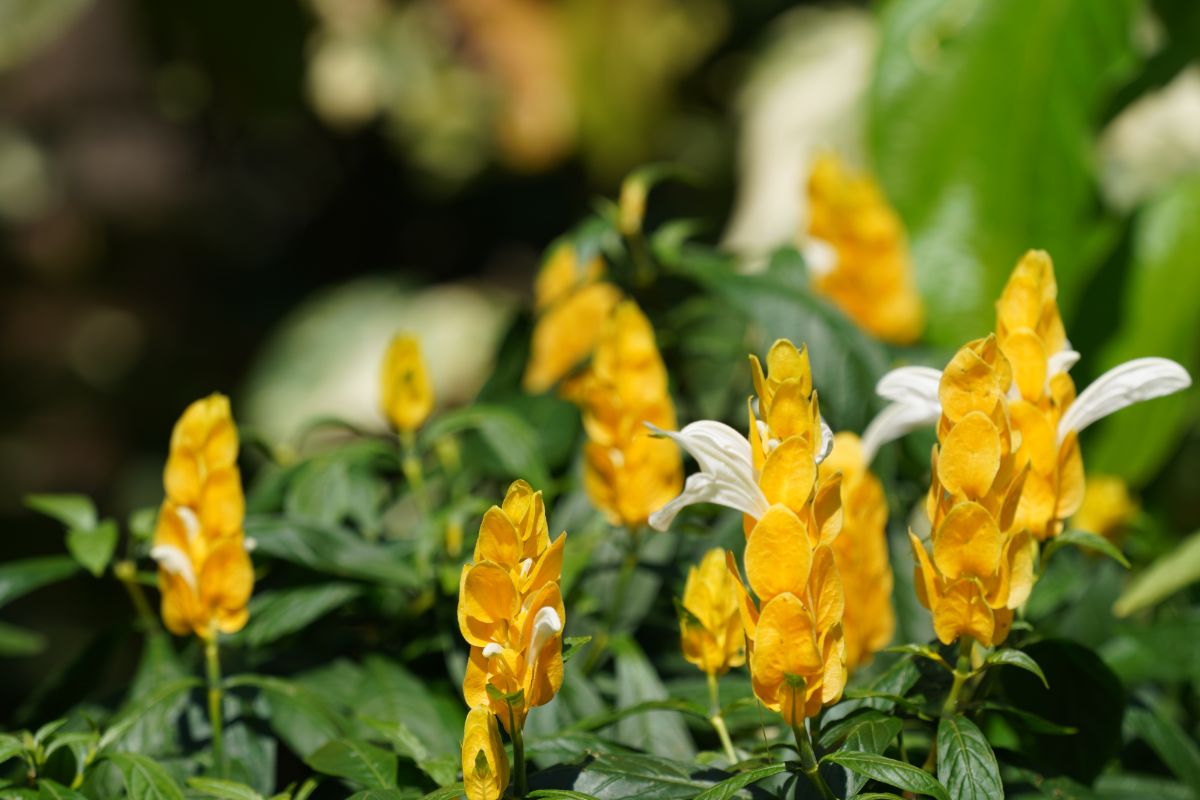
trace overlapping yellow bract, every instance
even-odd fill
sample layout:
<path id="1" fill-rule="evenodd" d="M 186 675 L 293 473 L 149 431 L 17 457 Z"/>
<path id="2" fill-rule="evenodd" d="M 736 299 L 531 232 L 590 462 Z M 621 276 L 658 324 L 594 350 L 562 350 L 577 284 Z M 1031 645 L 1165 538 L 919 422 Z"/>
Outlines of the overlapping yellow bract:
<path id="1" fill-rule="evenodd" d="M 1063 521 L 1075 513 L 1083 499 L 1084 473 L 1077 437 L 1073 432 L 1059 442 L 1057 431 L 1060 418 L 1076 397 L 1075 385 L 1067 371 L 1051 371 L 1049 357 L 1063 350 L 1067 339 L 1056 301 L 1057 289 L 1051 258 L 1043 251 L 1028 251 L 1016 266 L 997 304 L 997 341 L 1012 366 L 1014 383 L 1020 396 L 1008 403 L 1013 429 L 1019 434 L 1018 463 L 1031 465 L 1016 514 L 1016 526 L 1026 528 L 1040 541 L 1056 535 L 1063 529 Z"/>
<path id="2" fill-rule="evenodd" d="M 469 707 L 490 709 L 507 729 L 512 722 L 522 728 L 529 709 L 549 702 L 563 683 L 562 633 L 566 615 L 559 586 L 566 533 L 550 541 L 542 495 L 522 480 L 512 483 L 501 506 L 491 507 L 483 517 L 472 563 L 462 568 L 458 609 L 459 630 L 471 646 L 463 688 Z M 508 703 L 497 700 L 486 690 L 489 685 L 503 695 L 523 694 L 510 711 Z"/>
<path id="3" fill-rule="evenodd" d="M 420 428 L 433 409 L 434 395 L 426 364 L 422 356 L 419 339 L 411 334 L 399 334 L 392 340 L 384 359 L 381 371 L 381 407 L 393 427 L 401 433 L 410 434 Z"/>
<path id="4" fill-rule="evenodd" d="M 842 581 L 845 597 L 845 608 L 843 620 L 847 667 L 850 671 L 866 663 L 891 641 L 895 626 L 895 616 L 892 601 L 893 576 L 889 561 L 886 532 L 888 509 L 882 482 L 869 470 L 858 435 L 840 431 L 835 437 L 832 452 L 819 466 L 818 478 L 827 481 L 840 472 L 843 516 L 842 531 L 832 544 L 835 561 Z"/>
<path id="5" fill-rule="evenodd" d="M 507 754 L 500 736 L 496 717 L 489 709 L 474 708 L 468 713 L 464 728 L 462 752 L 464 794 L 468 800 L 500 800 L 509 783 L 510 772 Z"/>
<path id="6" fill-rule="evenodd" d="M 810 264 L 814 288 L 831 299 L 862 327 L 883 340 L 896 343 L 911 343 L 919 337 L 924 325 L 924 310 L 916 288 L 903 225 L 875 182 L 865 175 L 854 174 L 833 154 L 823 154 L 816 159 L 807 186 L 809 211 L 808 236 L 831 249 L 836 262 L 824 269 Z"/>
<path id="7" fill-rule="evenodd" d="M 668 389 L 668 376 L 656 343 L 653 327 L 635 303 L 627 300 L 619 304 L 604 324 L 589 369 L 566 390 L 569 397 L 581 407 L 588 439 L 584 449 L 584 486 L 591 500 L 613 523 L 635 528 L 645 524 L 649 515 L 677 494 L 682 484 L 682 459 L 674 442 L 653 436 L 646 424 L 669 430 L 675 426 L 676 414 Z"/>
<path id="8" fill-rule="evenodd" d="M 168 630 L 179 635 L 193 633 L 205 639 L 242 629 L 248 618 L 247 606 L 254 583 L 253 569 L 245 547 L 243 527 L 244 497 L 237 463 L 238 437 L 227 396 L 216 394 L 190 404 L 173 429 L 164 477 L 165 497 L 158 516 L 151 555 L 159 562 L 158 582 L 162 595 L 162 618 Z"/>
<path id="9" fill-rule="evenodd" d="M 708 675 L 718 676 L 745 663 L 745 641 L 739 607 L 739 594 L 737 586 L 726 564 L 725 552 L 718 547 L 708 551 L 700 563 L 689 568 L 681 605 L 680 623 L 682 648 L 686 659 Z"/>
<path id="10" fill-rule="evenodd" d="M 549 389 L 592 353 L 606 321 L 621 299 L 621 290 L 603 279 L 605 268 L 602 258 L 597 254 L 585 263 L 581 263 L 574 244 L 562 243 L 554 249 L 542 267 L 535 284 L 535 310 L 538 316 L 532 336 L 530 359 L 526 367 L 523 382 L 526 391 L 537 393 Z"/>
<path id="11" fill-rule="evenodd" d="M 1125 482 L 1115 475 L 1088 475 L 1082 504 L 1071 520 L 1072 528 L 1091 532 L 1114 541 L 1120 538 L 1124 528 L 1139 512 L 1138 504 L 1131 495 Z"/>
<path id="12" fill-rule="evenodd" d="M 1010 420 L 1008 396 L 1014 373 L 994 335 L 967 344 L 958 351 L 943 373 L 939 389 L 942 412 L 938 425 L 939 444 L 933 451 L 931 484 L 927 507 L 931 523 L 932 556 L 914 534 L 909 535 L 916 559 L 916 584 L 919 600 L 933 612 L 935 633 L 946 644 L 966 635 L 988 646 L 1002 642 L 1010 629 L 1014 610 L 1024 602 L 1032 587 L 1036 545 L 1028 530 L 1016 525 L 1016 514 L 1028 471 L 1022 468 L 1014 448 L 1017 442 Z"/>
<path id="13" fill-rule="evenodd" d="M 753 686 L 756 696 L 768 707 L 782 713 L 788 725 L 796 725 L 841 697 L 846 678 L 843 629 L 844 594 L 831 546 L 842 527 L 840 474 L 818 480 L 816 457 L 823 436 L 806 350 L 797 350 L 791 342 L 780 340 L 768 352 L 766 374 L 755 356 L 751 359 L 758 404 L 750 403 L 750 443 L 761 490 L 770 504 L 766 513 L 749 527 L 744 559 L 747 581 L 758 601 L 756 605 L 741 578 L 732 553 L 727 553 L 727 565 L 736 578 Z"/>

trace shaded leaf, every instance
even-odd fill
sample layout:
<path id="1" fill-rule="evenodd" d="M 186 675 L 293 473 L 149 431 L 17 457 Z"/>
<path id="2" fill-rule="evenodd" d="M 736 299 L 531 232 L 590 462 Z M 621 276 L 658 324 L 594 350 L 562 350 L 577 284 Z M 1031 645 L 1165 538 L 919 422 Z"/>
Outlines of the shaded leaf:
<path id="1" fill-rule="evenodd" d="M 997 760 L 989 743 L 977 726 L 961 715 L 943 717 L 938 726 L 937 739 L 937 754 L 938 778 L 955 800 L 995 800 L 1004 796 Z"/>
<path id="2" fill-rule="evenodd" d="M 234 640 L 250 646 L 260 646 L 271 643 L 289 634 L 302 629 L 321 617 L 362 594 L 362 586 L 346 583 L 325 583 L 294 589 L 278 590 L 255 595 L 250 604 L 250 621 Z"/>
<path id="3" fill-rule="evenodd" d="M 872 779 L 909 791 L 933 797 L 939 800 L 951 800 L 945 788 L 937 779 L 919 768 L 907 763 L 875 754 L 850 751 L 841 751 L 823 756 L 822 762 L 832 762 Z"/>
<path id="4" fill-rule="evenodd" d="M 64 579 L 76 573 L 79 569 L 78 564 L 70 557 L 65 555 L 41 557 L 9 562 L 0 566 L 0 606 L 44 586 Z"/>
<path id="5" fill-rule="evenodd" d="M 198 777 L 193 777 L 188 779 L 187 783 L 189 787 L 205 793 L 209 796 L 223 800 L 262 800 L 262 795 L 247 785 L 231 781 L 221 779 Z"/>
<path id="6" fill-rule="evenodd" d="M 1002 648 L 994 651 L 986 657 L 985 663 L 989 665 L 1009 665 L 1025 670 L 1037 676 L 1046 688 L 1050 687 L 1042 670 L 1038 665 L 1027 653 L 1011 648 Z"/>
<path id="7" fill-rule="evenodd" d="M 720 782 L 696 796 L 696 800 L 728 800 L 736 795 L 741 789 L 785 771 L 788 766 L 783 763 L 776 763 L 741 773 Z"/>
<path id="8" fill-rule="evenodd" d="M 675 712 L 663 710 L 627 715 L 616 722 L 615 738 L 621 743 L 665 757 L 689 760 L 695 756 L 695 747 L 682 719 Z M 618 708 L 627 709 L 649 701 L 667 700 L 667 692 L 654 668 L 640 648 L 632 639 L 623 637 L 614 641 L 612 647 L 615 659 Z"/>
<path id="9" fill-rule="evenodd" d="M 93 502 L 88 496 L 77 494 L 30 494 L 25 497 L 25 505 L 31 509 L 59 521 L 68 529 L 90 530 L 96 526 L 98 516 Z"/>
<path id="10" fill-rule="evenodd" d="M 396 755 L 368 743 L 351 739 L 339 739 L 327 743 L 306 758 L 305 763 L 318 772 L 350 780 L 370 788 L 381 789 L 394 788 L 396 783 L 397 763 Z"/>
<path id="11" fill-rule="evenodd" d="M 1189 786 L 1194 793 L 1200 796 L 1200 749 L 1188 734 L 1176 723 L 1168 718 L 1160 711 L 1152 711 L 1141 708 L 1132 708 L 1127 712 L 1125 723 L 1132 733 L 1145 741 L 1177 778 Z"/>
<path id="12" fill-rule="evenodd" d="M 1134 579 L 1120 596 L 1113 607 L 1113 613 L 1119 617 L 1125 617 L 1145 608 L 1152 607 L 1167 597 L 1200 579 L 1200 531 L 1190 535 L 1172 551 L 1157 559 Z"/>
<path id="13" fill-rule="evenodd" d="M 106 758 L 118 767 L 122 774 L 128 796 L 132 800 L 183 800 L 184 796 L 180 788 L 166 771 L 157 761 L 141 754 L 120 752 L 108 754 Z"/>
<path id="14" fill-rule="evenodd" d="M 66 535 L 66 546 L 73 558 L 93 575 L 97 577 L 103 574 L 111 559 L 118 541 L 118 529 L 115 521 L 108 519 L 92 528 L 71 528 Z"/>
<path id="15" fill-rule="evenodd" d="M 1046 545 L 1042 558 L 1044 564 L 1054 552 L 1066 545 L 1071 545 L 1105 555 L 1128 569 L 1130 564 L 1126 557 L 1114 543 L 1103 537 L 1091 532 L 1075 529 L 1065 531 L 1051 539 Z"/>
<path id="16" fill-rule="evenodd" d="M 538 446 L 539 439 L 536 431 L 524 420 L 505 407 L 489 405 L 474 405 L 440 415 L 424 428 L 421 435 L 422 442 L 429 445 L 443 436 L 470 430 L 477 432 L 507 476 L 514 479 L 521 478 L 540 488 L 551 486 L 549 475 Z"/>

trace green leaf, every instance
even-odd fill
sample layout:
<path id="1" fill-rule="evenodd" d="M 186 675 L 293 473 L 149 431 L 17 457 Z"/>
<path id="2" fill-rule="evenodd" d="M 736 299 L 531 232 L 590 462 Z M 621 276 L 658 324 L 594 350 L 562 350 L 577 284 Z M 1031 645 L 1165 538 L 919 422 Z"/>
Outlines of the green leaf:
<path id="1" fill-rule="evenodd" d="M 104 750 L 115 742 L 143 717 L 161 705 L 165 705 L 183 693 L 201 685 L 201 681 L 193 677 L 177 679 L 157 687 L 148 694 L 123 710 L 110 724 L 101 737 L 98 746 L 98 750 Z"/>
<path id="2" fill-rule="evenodd" d="M 155 760 L 141 754 L 120 752 L 108 754 L 106 758 L 118 767 L 123 776 L 127 793 L 130 800 L 184 800 L 184 795 L 180 788 L 162 766 Z"/>
<path id="3" fill-rule="evenodd" d="M 387 789 L 371 789 L 358 792 L 350 796 L 347 800 L 417 800 L 420 796 L 419 790 L 411 789 L 404 790 L 393 788 Z"/>
<path id="4" fill-rule="evenodd" d="M 245 629 L 237 635 L 235 641 L 253 647 L 263 646 L 304 628 L 316 620 L 361 595 L 364 588 L 353 584 L 336 582 L 306 586 L 301 588 L 270 591 L 255 596 L 250 603 L 250 619 Z"/>
<path id="5" fill-rule="evenodd" d="M 1009 665 L 1025 670 L 1037 676 L 1048 690 L 1049 685 L 1041 668 L 1027 653 L 1011 648 L 1003 648 L 993 652 L 986 657 L 985 664 L 990 665 Z"/>
<path id="6" fill-rule="evenodd" d="M 1159 709 L 1154 712 L 1140 708 L 1132 708 L 1127 711 L 1125 724 L 1132 733 L 1145 741 L 1177 778 L 1189 786 L 1194 793 L 1200 796 L 1200 748 L 1178 724 L 1167 718 Z"/>
<path id="7" fill-rule="evenodd" d="M 1096 225 L 1090 141 L 1105 103 L 1133 62 L 1130 33 L 1134 3 L 1124 0 L 1107 2 L 1020 0 L 950 4 L 937 0 L 899 0 L 882 5 L 880 45 L 868 101 L 870 152 L 882 184 L 908 228 L 920 287 L 928 308 L 927 339 L 950 347 L 984 334 L 992 327 L 993 303 L 1021 253 L 1033 245 L 1047 249 L 1055 259 L 1060 301 L 1068 306 L 1097 264 L 1080 245 Z"/>
<path id="8" fill-rule="evenodd" d="M 905 762 L 870 753 L 847 751 L 840 751 L 823 756 L 822 762 L 832 762 L 872 779 L 909 791 L 933 797 L 939 800 L 951 800 L 945 788 L 938 780 L 919 768 Z"/>
<path id="9" fill-rule="evenodd" d="M 64 579 L 76 573 L 79 568 L 75 561 L 67 556 L 47 556 L 10 562 L 0 565 L 0 606 L 44 586 Z"/>
<path id="10" fill-rule="evenodd" d="M 675 713 L 663 710 L 627 716 L 616 722 L 615 739 L 621 743 L 665 757 L 690 761 L 695 755 L 695 748 L 683 720 Z M 626 636 L 613 641 L 612 650 L 615 657 L 615 668 L 618 708 L 628 708 L 649 701 L 668 700 L 666 690 L 653 666 L 637 644 Z"/>
<path id="11" fill-rule="evenodd" d="M 972 708 L 1000 713 L 1017 719 L 1032 732 L 1064 736 L 1073 735 L 1078 732 L 1076 728 L 1064 725 L 1060 725 L 1028 711 L 1004 704 L 988 701 L 970 704 Z"/>
<path id="12" fill-rule="evenodd" d="M 912 644 L 910 643 L 887 648 L 884 652 L 906 654 L 934 661 L 948 670 L 954 670 L 934 648 L 927 644 Z"/>
<path id="13" fill-rule="evenodd" d="M 1101 775 L 1095 783 L 1096 794 L 1103 800 L 1142 800 L 1147 797 L 1156 800 L 1195 800 L 1196 795 L 1187 787 L 1177 782 L 1157 776 L 1120 772 Z"/>
<path id="14" fill-rule="evenodd" d="M 1155 606 L 1164 599 L 1200 579 L 1200 531 L 1190 535 L 1172 551 L 1157 559 L 1134 579 L 1113 606 L 1113 613 L 1119 617 L 1127 617 L 1141 610 Z"/>
<path id="15" fill-rule="evenodd" d="M 177 747 L 178 731 L 177 721 L 188 705 L 187 689 L 199 683 L 193 676 L 191 667 L 183 662 L 175 652 L 171 636 L 159 629 L 146 638 L 141 657 L 124 705 L 110 724 L 120 728 L 112 732 L 105 745 L 116 745 L 115 749 L 146 753 L 168 752 Z M 157 694 L 165 687 L 179 686 L 179 691 L 169 691 L 165 697 Z"/>
<path id="16" fill-rule="evenodd" d="M 319 526 L 282 517 L 265 515 L 246 518 L 246 534 L 257 542 L 256 555 L 266 555 L 303 566 L 325 574 L 408 588 L 419 588 L 422 584 L 420 577 L 405 557 L 404 543 L 371 543 L 341 525 Z"/>
<path id="17" fill-rule="evenodd" d="M 823 748 L 832 749 L 837 743 L 842 742 L 841 751 L 864 752 L 882 755 L 903 727 L 902 720 L 893 716 L 886 716 L 881 712 L 871 708 L 863 712 L 828 726 L 821 731 L 820 743 Z M 860 774 L 849 770 L 846 776 L 846 795 L 851 796 L 861 788 L 867 779 Z"/>
<path id="18" fill-rule="evenodd" d="M 211 797 L 223 800 L 262 800 L 262 796 L 252 788 L 241 783 L 220 779 L 197 777 L 191 777 L 187 782 L 189 787 L 200 791 Z"/>
<path id="19" fill-rule="evenodd" d="M 0 657 L 20 657 L 33 655 L 42 651 L 45 647 L 45 638 L 42 634 L 0 622 Z"/>
<path id="20" fill-rule="evenodd" d="M 1195 255 L 1200 249 L 1200 227 L 1194 223 L 1200 216 L 1200 177 L 1192 176 L 1181 180 L 1148 205 L 1134 220 L 1132 264 L 1121 296 L 1120 323 L 1100 361 L 1106 369 L 1133 358 L 1150 355 L 1171 358 L 1186 366 L 1194 377 L 1200 374 L 1200 270 L 1196 269 Z M 1128 408 L 1096 424 L 1085 447 L 1088 471 L 1117 475 L 1136 486 L 1148 482 L 1180 446 L 1185 429 L 1194 423 L 1196 388 L 1181 393 Z"/>
<path id="21" fill-rule="evenodd" d="M 693 800 L 697 794 L 713 785 L 712 781 L 694 774 L 699 771 L 691 763 L 683 763 L 650 755 L 634 754 L 606 754 L 598 754 L 592 761 L 581 768 L 570 788 L 602 800 L 627 800 L 632 797 L 641 800 Z"/>
<path id="22" fill-rule="evenodd" d="M 1004 796 L 997 760 L 989 743 L 977 726 L 963 716 L 958 715 L 951 717 L 943 717 L 938 726 L 937 747 L 938 778 L 955 800 L 994 800 Z"/>
<path id="23" fill-rule="evenodd" d="M 419 800 L 459 800 L 464 794 L 464 786 L 460 781 L 459 783 L 441 788 L 428 793 L 422 796 Z"/>
<path id="24" fill-rule="evenodd" d="M 552 789 L 539 789 L 531 792 L 526 796 L 534 800 L 597 800 L 594 796 L 570 790 Z"/>
<path id="25" fill-rule="evenodd" d="M 94 504 L 89 497 L 77 494 L 30 494 L 25 497 L 25 505 L 31 509 L 57 520 L 69 529 L 90 530 L 96 526 L 98 517 Z"/>
<path id="26" fill-rule="evenodd" d="M 460 745 L 465 716 L 461 697 L 434 690 L 425 682 L 397 663 L 378 656 L 367 657 L 363 665 L 362 681 L 355 698 L 355 710 L 359 717 L 402 722 L 425 743 L 431 757 L 446 754 L 461 754 Z"/>
<path id="27" fill-rule="evenodd" d="M 337 713 L 326 698 L 315 692 L 294 682 L 271 676 L 244 674 L 228 679 L 226 685 L 231 688 L 238 686 L 254 686 L 264 691 L 270 710 L 268 720 L 272 728 L 294 753 L 304 757 L 309 755 L 331 740 L 344 736 L 348 732 L 345 719 Z"/>
<path id="28" fill-rule="evenodd" d="M 19 737 L 9 734 L 0 734 L 0 764 L 25 752 L 26 748 Z"/>
<path id="29" fill-rule="evenodd" d="M 1106 556 L 1117 562 L 1126 568 L 1130 568 L 1130 563 L 1117 546 L 1107 539 L 1094 533 L 1081 530 L 1067 530 L 1050 540 L 1047 544 L 1042 557 L 1043 564 L 1047 562 L 1053 553 L 1062 547 L 1068 545 L 1073 545 L 1082 549 L 1090 550 Z"/>
<path id="30" fill-rule="evenodd" d="M 350 780 L 370 788 L 385 789 L 396 787 L 397 755 L 361 741 L 352 739 L 341 739 L 328 742 L 305 759 L 305 763 L 318 772 Z"/>
<path id="31" fill-rule="evenodd" d="M 422 442 L 426 447 L 443 436 L 470 430 L 477 432 L 507 477 L 524 479 L 536 488 L 547 488 L 551 485 L 548 472 L 540 453 L 538 434 L 527 422 L 506 408 L 488 405 L 474 405 L 440 415 L 425 427 L 421 435 Z"/>
<path id="32" fill-rule="evenodd" d="M 730 800 L 742 789 L 748 786 L 780 773 L 787 769 L 787 765 L 783 763 L 776 763 L 744 772 L 722 781 L 707 790 L 696 796 L 695 800 Z"/>
<path id="33" fill-rule="evenodd" d="M 577 653 L 581 648 L 591 642 L 593 637 L 589 636 L 584 636 L 568 637 L 563 640 L 563 645 L 562 660 L 564 664 L 568 663 Z"/>
<path id="34" fill-rule="evenodd" d="M 86 796 L 74 790 L 47 778 L 39 778 L 37 782 L 38 790 L 38 797 L 42 800 L 87 800 Z"/>
<path id="35" fill-rule="evenodd" d="M 108 519 L 92 528 L 71 528 L 66 535 L 66 547 L 74 559 L 96 577 L 102 575 L 110 562 L 118 541 L 118 529 L 115 521 Z"/>
<path id="36" fill-rule="evenodd" d="M 151 506 L 135 510 L 129 516 L 127 523 L 127 528 L 132 537 L 139 540 L 148 541 L 152 538 L 157 523 L 158 507 Z"/>

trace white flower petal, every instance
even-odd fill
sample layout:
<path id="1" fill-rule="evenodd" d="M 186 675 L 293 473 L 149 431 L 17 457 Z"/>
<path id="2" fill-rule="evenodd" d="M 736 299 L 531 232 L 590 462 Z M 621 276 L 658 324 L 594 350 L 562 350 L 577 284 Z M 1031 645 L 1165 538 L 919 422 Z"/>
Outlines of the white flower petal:
<path id="1" fill-rule="evenodd" d="M 1058 429 L 1058 439 L 1060 443 L 1071 431 L 1080 432 L 1096 421 L 1117 411 L 1139 402 L 1167 395 L 1185 389 L 1191 385 L 1190 375 L 1182 366 L 1171 360 L 1162 358 L 1141 358 L 1124 363 L 1103 374 L 1078 396 L 1061 418 Z"/>
<path id="2" fill-rule="evenodd" d="M 490 658 L 500 654 L 504 650 L 503 646 L 495 642 L 491 642 L 484 646 L 482 651 L 482 655 L 487 658 Z"/>
<path id="3" fill-rule="evenodd" d="M 1067 372 L 1077 363 L 1082 355 L 1068 346 L 1048 358 L 1048 369 L 1047 374 L 1048 378 L 1058 374 Z"/>
<path id="4" fill-rule="evenodd" d="M 555 609 L 547 606 L 539 610 L 534 618 L 533 629 L 531 639 L 530 652 L 535 656 L 540 653 L 543 646 L 555 635 L 562 631 L 562 622 Z"/>
<path id="5" fill-rule="evenodd" d="M 919 366 L 907 366 L 895 369 L 884 375 L 876 385 L 876 393 L 886 399 L 906 405 L 940 406 L 939 389 L 942 372 L 934 368 Z"/>
<path id="6" fill-rule="evenodd" d="M 884 408 L 868 425 L 861 436 L 861 446 L 865 461 L 869 464 L 883 445 L 901 437 L 914 430 L 936 424 L 941 412 L 939 404 L 893 402 Z"/>
<path id="7" fill-rule="evenodd" d="M 833 449 L 834 441 L 834 434 L 831 428 L 821 416 L 820 420 L 821 436 L 820 446 L 815 456 L 815 462 L 818 466 L 827 458 Z"/>
<path id="8" fill-rule="evenodd" d="M 160 544 L 153 547 L 150 552 L 151 557 L 166 571 L 171 574 L 180 576 L 194 592 L 197 588 L 197 584 L 190 558 L 182 550 L 172 545 L 164 545 Z"/>
<path id="9" fill-rule="evenodd" d="M 828 242 L 822 239 L 810 236 L 801 248 L 809 276 L 815 279 L 822 278 L 835 270 L 838 264 L 838 254 L 836 249 Z"/>

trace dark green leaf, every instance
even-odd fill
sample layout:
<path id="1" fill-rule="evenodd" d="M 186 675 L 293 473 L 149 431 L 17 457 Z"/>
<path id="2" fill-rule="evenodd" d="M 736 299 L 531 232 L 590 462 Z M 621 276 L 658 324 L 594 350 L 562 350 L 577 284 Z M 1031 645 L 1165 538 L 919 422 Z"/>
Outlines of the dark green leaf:
<path id="1" fill-rule="evenodd" d="M 615 738 L 621 743 L 665 757 L 688 760 L 695 756 L 695 748 L 682 718 L 675 713 L 666 710 L 626 716 L 616 723 Z M 616 664 L 617 708 L 629 708 L 645 702 L 667 700 L 667 692 L 653 666 L 635 642 L 628 638 L 621 638 L 612 644 Z"/>
<path id="2" fill-rule="evenodd" d="M 200 685 L 189 666 L 183 663 L 174 651 L 171 637 L 161 630 L 148 636 L 125 705 L 110 722 L 110 729 L 104 733 L 103 744 L 119 749 L 145 753 L 169 752 L 177 746 L 177 720 L 188 705 L 187 691 L 193 686 Z"/>
<path id="3" fill-rule="evenodd" d="M 0 657 L 19 657 L 37 654 L 45 648 L 45 637 L 39 633 L 23 629 L 0 621 Z"/>
<path id="4" fill-rule="evenodd" d="M 1140 708 L 1130 708 L 1126 716 L 1126 724 L 1133 734 L 1146 741 L 1172 773 L 1200 796 L 1200 749 L 1188 734 L 1175 722 L 1164 715 L 1160 710 L 1156 712 Z"/>
<path id="5" fill-rule="evenodd" d="M 458 800 L 464 795 L 464 787 L 462 782 L 435 790 L 421 797 L 420 800 Z"/>
<path id="6" fill-rule="evenodd" d="M 696 769 L 692 765 L 649 755 L 633 754 L 601 754 L 582 768 L 574 778 L 570 788 L 602 800 L 626 800 L 637 797 L 641 800 L 693 800 L 697 794 L 711 786 L 714 782 L 695 776 Z M 553 770 L 539 773 L 538 777 L 553 777 Z"/>
<path id="7" fill-rule="evenodd" d="M 533 800 L 597 800 L 593 796 L 570 790 L 542 789 L 531 791 L 527 796 Z"/>
<path id="8" fill-rule="evenodd" d="M 837 743 L 843 743 L 840 750 L 883 754 L 903 727 L 903 723 L 899 718 L 887 716 L 873 708 L 826 727 L 821 731 L 820 744 L 824 749 L 832 749 Z M 847 770 L 846 781 L 846 795 L 851 796 L 862 787 L 866 780 L 861 774 Z"/>
<path id="9" fill-rule="evenodd" d="M 32 494 L 25 497 L 25 505 L 31 509 L 57 520 L 69 529 L 89 530 L 95 527 L 98 518 L 95 507 L 90 497 L 77 494 Z"/>
<path id="10" fill-rule="evenodd" d="M 1049 540 L 1042 558 L 1044 564 L 1055 551 L 1066 545 L 1071 545 L 1102 554 L 1112 559 L 1128 569 L 1130 565 L 1127 559 L 1117 546 L 1107 539 L 1094 533 L 1081 530 L 1068 530 Z"/>
<path id="11" fill-rule="evenodd" d="M 121 770 L 129 800 L 183 800 L 184 796 L 180 788 L 162 766 L 153 759 L 143 755 L 134 753 L 112 753 L 105 757 Z"/>
<path id="12" fill-rule="evenodd" d="M 123 710 L 110 724 L 103 734 L 98 744 L 98 749 L 102 750 L 110 746 L 129 730 L 144 716 L 162 705 L 168 704 L 174 699 L 193 688 L 202 685 L 198 678 L 180 678 L 158 687 Z"/>
<path id="13" fill-rule="evenodd" d="M 994 800 L 1004 796 L 997 760 L 989 743 L 977 726 L 963 716 L 943 717 L 938 726 L 937 747 L 938 778 L 955 800 Z"/>
<path id="14" fill-rule="evenodd" d="M 243 784 L 227 780 L 201 777 L 188 778 L 188 786 L 200 791 L 213 798 L 218 798 L 222 800 L 262 800 L 262 796 L 252 788 Z"/>
<path id="15" fill-rule="evenodd" d="M 67 787 L 52 780 L 44 778 L 40 778 L 37 783 L 38 785 L 38 797 L 42 800 L 87 800 L 86 796 L 79 792 Z"/>
<path id="16" fill-rule="evenodd" d="M 550 483 L 548 472 L 539 450 L 537 433 L 526 421 L 507 409 L 499 406 L 476 405 L 441 414 L 422 431 L 422 441 L 428 445 L 443 436 L 468 430 L 476 430 L 508 477 L 525 479 L 537 488 L 549 487 Z"/>
<path id="17" fill-rule="evenodd" d="M 242 685 L 259 687 L 265 694 L 270 710 L 268 718 L 272 728 L 293 751 L 302 757 L 309 755 L 331 740 L 344 736 L 347 732 L 345 719 L 334 710 L 327 698 L 294 682 L 271 676 L 249 675 L 240 675 L 227 681 L 227 686 L 232 687 Z"/>
<path id="18" fill-rule="evenodd" d="M 407 559 L 400 543 L 370 543 L 348 529 L 338 526 L 318 526 L 274 516 L 255 516 L 246 519 L 246 534 L 257 542 L 257 554 L 267 555 L 327 574 L 416 589 L 422 584 L 421 579 Z"/>
<path id="19" fill-rule="evenodd" d="M 71 528 L 66 535 L 66 546 L 72 557 L 96 577 L 102 575 L 109 563 L 116 548 L 118 537 L 118 529 L 115 521 L 108 519 L 92 528 Z"/>
<path id="20" fill-rule="evenodd" d="M 362 681 L 357 690 L 355 710 L 361 718 L 402 722 L 425 743 L 431 757 L 446 754 L 459 754 L 465 715 L 461 697 L 453 697 L 443 692 L 434 690 L 422 680 L 397 663 L 374 655 L 364 661 Z"/>
<path id="21" fill-rule="evenodd" d="M 305 763 L 318 772 L 350 780 L 370 788 L 381 789 L 394 788 L 396 783 L 397 761 L 395 754 L 361 741 L 350 739 L 341 739 L 328 742 L 305 759 Z"/>
<path id="22" fill-rule="evenodd" d="M 942 800 L 951 800 L 946 790 L 938 780 L 919 768 L 905 762 L 870 753 L 847 751 L 841 751 L 823 756 L 822 762 L 832 762 L 872 779 L 909 791 L 930 796 Z"/>
<path id="23" fill-rule="evenodd" d="M 1003 648 L 994 651 L 985 658 L 985 665 L 1009 665 L 1025 670 L 1037 676 L 1046 688 L 1050 688 L 1045 676 L 1039 665 L 1027 654 L 1013 648 Z"/>
<path id="24" fill-rule="evenodd" d="M 0 606 L 39 588 L 66 578 L 76 573 L 80 567 L 70 556 L 49 556 L 10 562 L 0 565 Z"/>
<path id="25" fill-rule="evenodd" d="M 1095 787 L 1096 793 L 1101 800 L 1145 800 L 1150 797 L 1156 800 L 1195 800 L 1196 795 L 1190 788 L 1177 782 L 1156 776 L 1114 772 L 1102 775 L 1097 779 Z"/>
<path id="26" fill-rule="evenodd" d="M 1028 711 L 1000 703 L 985 701 L 972 704 L 973 708 L 1000 713 L 1019 720 L 1030 732 L 1064 736 L 1077 734 L 1077 728 L 1054 723 Z"/>
<path id="27" fill-rule="evenodd" d="M 245 629 L 235 639 L 250 646 L 262 646 L 273 642 L 289 634 L 302 629 L 321 617 L 347 603 L 362 594 L 362 586 L 346 583 L 326 583 L 290 589 L 265 592 L 254 597 L 250 605 L 250 620 Z"/>
<path id="28" fill-rule="evenodd" d="M 788 767 L 783 763 L 776 763 L 744 772 L 722 781 L 696 796 L 696 800 L 728 800 L 733 797 L 743 788 L 783 772 Z"/>

